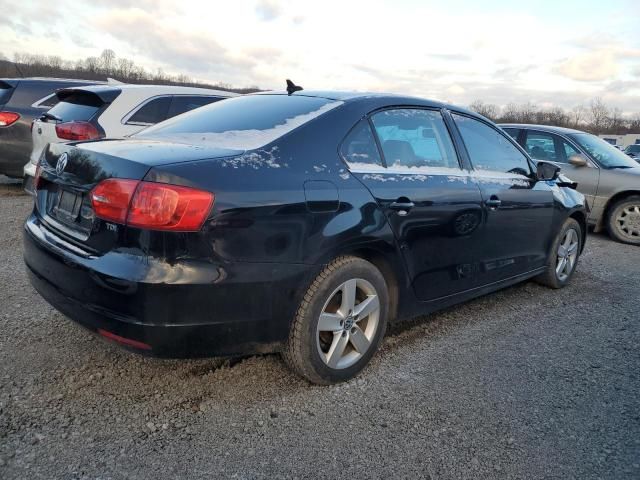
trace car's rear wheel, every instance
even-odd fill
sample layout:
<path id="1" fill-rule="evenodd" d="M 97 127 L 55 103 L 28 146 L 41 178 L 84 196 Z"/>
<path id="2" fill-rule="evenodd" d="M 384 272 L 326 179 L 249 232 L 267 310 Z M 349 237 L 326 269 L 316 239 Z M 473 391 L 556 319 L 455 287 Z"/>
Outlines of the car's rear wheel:
<path id="1" fill-rule="evenodd" d="M 358 257 L 344 256 L 336 259 L 326 266 L 314 280 L 303 298 L 291 327 L 290 335 L 282 356 L 291 369 L 311 382 L 318 384 L 331 384 L 351 379 L 365 367 L 377 350 L 386 330 L 388 307 L 388 290 L 383 275 L 374 265 Z"/>
<path id="2" fill-rule="evenodd" d="M 582 229 L 579 223 L 573 218 L 568 218 L 554 240 L 549 257 L 547 269 L 544 273 L 535 278 L 537 282 L 552 288 L 558 289 L 566 286 L 569 282 L 575 271 L 582 248 Z"/>
<path id="3" fill-rule="evenodd" d="M 609 210 L 609 214 L 607 220 L 609 234 L 618 241 L 635 245 L 640 245 L 640 196 L 634 195 L 623 199 L 615 203 Z"/>

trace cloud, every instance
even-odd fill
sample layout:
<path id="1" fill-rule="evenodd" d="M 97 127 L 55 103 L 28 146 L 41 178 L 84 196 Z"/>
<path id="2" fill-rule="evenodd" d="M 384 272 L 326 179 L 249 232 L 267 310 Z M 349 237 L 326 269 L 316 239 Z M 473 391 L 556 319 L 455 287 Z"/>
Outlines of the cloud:
<path id="1" fill-rule="evenodd" d="M 154 14 L 135 8 L 134 9 L 114 10 L 95 20 L 95 26 L 102 31 L 125 43 L 137 53 L 168 66 L 198 73 L 214 72 L 222 78 L 235 78 L 241 75 L 247 76 L 256 61 L 240 56 L 234 56 L 213 37 L 210 32 L 202 32 L 187 30 L 179 30 L 159 20 Z"/>
<path id="2" fill-rule="evenodd" d="M 577 55 L 571 58 L 565 59 L 558 63 L 553 70 L 557 73 L 573 80 L 588 82 L 593 82 L 602 81 L 615 78 L 620 70 L 616 57 L 612 50 L 603 48 Z"/>
<path id="3" fill-rule="evenodd" d="M 258 18 L 264 21 L 270 21 L 274 20 L 280 16 L 282 12 L 280 5 L 274 0 L 261 0 L 256 4 L 255 11 Z"/>

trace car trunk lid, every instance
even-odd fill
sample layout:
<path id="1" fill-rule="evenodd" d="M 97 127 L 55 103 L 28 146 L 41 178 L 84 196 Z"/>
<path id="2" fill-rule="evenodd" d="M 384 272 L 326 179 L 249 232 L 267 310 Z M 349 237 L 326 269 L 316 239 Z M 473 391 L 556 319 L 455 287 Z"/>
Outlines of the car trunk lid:
<path id="1" fill-rule="evenodd" d="M 39 165 L 39 177 L 37 181 L 36 204 L 37 213 L 50 228 L 94 254 L 103 253 L 122 243 L 120 236 L 124 234 L 123 226 L 101 220 L 96 217 L 91 203 L 90 192 L 101 181 L 111 178 L 142 180 L 152 167 L 186 161 L 231 156 L 242 152 L 212 148 L 197 148 L 193 146 L 150 141 L 104 141 L 63 144 L 49 144 L 45 149 Z"/>

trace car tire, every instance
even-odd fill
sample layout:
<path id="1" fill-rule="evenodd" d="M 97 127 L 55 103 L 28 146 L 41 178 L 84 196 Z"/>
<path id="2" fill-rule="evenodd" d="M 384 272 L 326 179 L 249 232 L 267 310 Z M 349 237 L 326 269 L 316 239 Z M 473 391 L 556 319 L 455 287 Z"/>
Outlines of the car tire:
<path id="1" fill-rule="evenodd" d="M 576 269 L 582 249 L 582 243 L 583 239 L 581 226 L 574 218 L 568 218 L 563 225 L 553 243 L 548 259 L 547 271 L 535 278 L 537 282 L 548 287 L 556 289 L 565 287 L 570 281 Z"/>
<path id="2" fill-rule="evenodd" d="M 608 211 L 607 224 L 608 231 L 611 237 L 620 242 L 635 245 L 640 245 L 640 196 L 634 195 L 620 200 L 613 204 Z"/>
<path id="3" fill-rule="evenodd" d="M 291 326 L 288 340 L 281 355 L 290 369 L 312 383 L 326 385 L 349 380 L 358 374 L 368 363 L 379 347 L 386 331 L 389 302 L 388 288 L 381 272 L 371 263 L 355 256 L 341 256 L 326 265 L 310 285 L 301 302 Z"/>

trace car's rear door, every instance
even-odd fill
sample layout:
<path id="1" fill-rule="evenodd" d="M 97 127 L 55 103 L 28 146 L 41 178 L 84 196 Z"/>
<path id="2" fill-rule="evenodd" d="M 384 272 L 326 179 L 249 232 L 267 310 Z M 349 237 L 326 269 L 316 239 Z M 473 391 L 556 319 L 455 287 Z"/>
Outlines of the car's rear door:
<path id="1" fill-rule="evenodd" d="M 479 279 L 481 284 L 489 284 L 537 269 L 545 265 L 552 235 L 551 231 L 554 203 L 551 187 L 544 182 L 537 182 L 526 155 L 517 147 L 509 136 L 495 126 L 472 116 L 453 112 L 452 116 L 474 170 L 474 178 L 481 190 L 484 203 L 485 223 L 481 240 L 474 246 L 480 261 Z"/>
<path id="2" fill-rule="evenodd" d="M 373 113 L 369 119 L 362 120 L 351 132 L 342 145 L 341 151 L 351 170 L 373 194 L 389 222 L 394 232 L 416 295 L 421 300 L 432 300 L 472 288 L 475 284 L 475 245 L 479 240 L 482 217 L 482 198 L 477 185 L 469 179 L 469 171 L 462 167 L 440 110 L 420 108 L 392 108 Z"/>
<path id="3" fill-rule="evenodd" d="M 600 172 L 599 167 L 589 160 L 587 155 L 582 155 L 588 162 L 586 166 L 575 166 L 569 163 L 569 158 L 581 154 L 579 149 L 570 141 L 555 134 L 526 128 L 523 141 L 525 149 L 534 160 L 551 162 L 561 167 L 562 173 L 572 180 L 578 183 L 578 190 L 584 194 L 590 207 L 592 207 L 598 191 Z"/>

